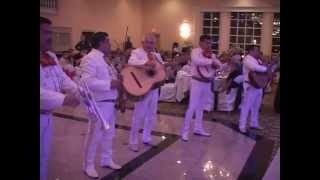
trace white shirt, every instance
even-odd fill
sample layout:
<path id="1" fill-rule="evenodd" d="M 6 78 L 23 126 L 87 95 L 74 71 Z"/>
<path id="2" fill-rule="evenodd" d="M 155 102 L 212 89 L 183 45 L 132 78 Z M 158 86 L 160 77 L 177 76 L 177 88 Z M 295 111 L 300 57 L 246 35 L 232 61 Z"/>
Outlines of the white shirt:
<path id="1" fill-rule="evenodd" d="M 131 55 L 128 61 L 128 64 L 133 65 L 141 65 L 145 64 L 148 60 L 148 53 L 142 48 L 138 48 L 134 50 L 131 53 Z M 152 52 L 156 57 L 159 63 L 164 64 L 163 60 L 162 59 L 160 54 L 155 52 Z"/>
<path id="2" fill-rule="evenodd" d="M 46 52 L 56 61 L 57 65 L 48 66 L 43 68 L 40 64 L 40 108 L 41 110 L 52 111 L 62 106 L 65 96 L 62 92 L 63 91 L 69 93 L 77 93 L 77 86 L 63 71 L 58 62 L 57 58 L 55 54 L 51 52 Z"/>
<path id="3" fill-rule="evenodd" d="M 248 75 L 250 71 L 262 72 L 266 72 L 267 71 L 267 67 L 264 66 L 259 64 L 259 61 L 261 64 L 261 61 L 256 59 L 250 55 L 249 55 L 245 56 L 245 57 L 243 61 L 243 69 L 244 81 L 249 81 Z"/>
<path id="4" fill-rule="evenodd" d="M 114 68 L 111 64 L 107 64 L 104 58 L 104 54 L 100 51 L 96 49 L 92 49 L 81 61 L 80 67 L 81 71 L 81 80 L 82 80 L 87 83 L 88 86 L 90 90 L 91 90 L 96 101 L 110 100 L 114 100 L 118 97 L 118 93 L 117 89 L 111 89 L 111 82 L 113 79 L 117 79 L 117 75 Z"/>
<path id="5" fill-rule="evenodd" d="M 198 74 L 197 69 L 198 66 L 209 66 L 211 67 L 213 61 L 221 66 L 221 62 L 216 58 L 215 54 L 212 54 L 212 58 L 208 58 L 204 56 L 203 57 L 203 52 L 202 48 L 199 47 L 192 50 L 191 55 L 191 75 L 193 76 L 200 77 L 198 78 L 202 77 Z"/>

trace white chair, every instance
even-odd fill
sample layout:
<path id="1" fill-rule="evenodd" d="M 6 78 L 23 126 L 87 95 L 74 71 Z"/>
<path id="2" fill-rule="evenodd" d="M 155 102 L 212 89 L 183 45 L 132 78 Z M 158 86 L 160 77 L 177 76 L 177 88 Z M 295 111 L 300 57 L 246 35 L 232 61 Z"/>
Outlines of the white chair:
<path id="1" fill-rule="evenodd" d="M 161 86 L 160 91 L 159 101 L 170 102 L 176 102 L 176 94 L 177 88 L 175 83 L 168 83 Z"/>

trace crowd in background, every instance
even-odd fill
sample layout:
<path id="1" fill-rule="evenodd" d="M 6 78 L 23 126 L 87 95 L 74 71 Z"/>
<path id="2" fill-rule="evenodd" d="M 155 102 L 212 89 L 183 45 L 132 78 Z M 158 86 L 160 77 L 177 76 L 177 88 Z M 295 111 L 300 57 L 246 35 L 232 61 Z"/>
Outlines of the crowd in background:
<path id="1" fill-rule="evenodd" d="M 242 49 L 238 48 L 230 48 L 230 49 L 221 53 L 215 56 L 222 62 L 222 67 L 216 72 L 218 76 L 223 76 L 227 77 L 226 84 L 225 82 L 223 86 L 225 92 L 229 93 L 232 88 L 238 88 L 239 90 L 238 94 L 241 94 L 242 85 L 243 81 L 242 76 L 242 61 L 245 55 L 246 55 Z M 162 59 L 167 63 L 171 63 L 172 65 L 166 67 L 167 72 L 167 76 L 166 83 L 174 83 L 178 72 L 183 71 L 187 73 L 191 73 L 191 54 L 192 46 L 181 47 L 178 42 L 174 42 L 171 51 L 164 51 L 162 50 L 158 51 L 161 55 Z M 75 47 L 75 49 L 70 49 L 61 53 L 60 56 L 60 63 L 63 69 L 69 77 L 76 81 L 79 77 L 79 67 L 82 57 L 88 53 L 91 49 L 90 38 L 82 36 L 81 40 Z M 120 73 L 123 65 L 127 64 L 131 52 L 134 48 L 129 36 L 123 45 L 123 49 L 118 48 L 112 51 L 110 57 L 116 68 Z M 266 64 L 277 62 L 279 63 L 280 58 L 279 54 L 274 54 L 270 57 L 266 56 L 265 57 L 261 51 L 260 55 L 260 59 Z M 269 85 L 265 90 L 265 92 L 271 92 L 271 86 Z M 236 103 L 237 104 L 241 103 L 239 97 Z M 269 83 L 272 84 L 273 82 Z"/>

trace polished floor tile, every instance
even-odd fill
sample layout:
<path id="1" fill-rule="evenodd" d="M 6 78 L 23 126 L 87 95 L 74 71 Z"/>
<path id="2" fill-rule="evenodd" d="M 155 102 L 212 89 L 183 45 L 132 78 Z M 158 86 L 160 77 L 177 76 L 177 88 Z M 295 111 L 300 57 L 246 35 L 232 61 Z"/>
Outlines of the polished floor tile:
<path id="1" fill-rule="evenodd" d="M 87 131 L 87 123 L 67 119 L 54 117 L 54 134 L 53 143 L 50 162 L 49 167 L 49 180 L 85 180 L 89 179 L 83 174 L 82 169 L 83 153 L 84 147 L 85 135 Z M 120 165 L 123 165 L 145 152 L 151 148 L 141 144 L 139 152 L 135 152 L 129 151 L 127 146 L 128 144 L 129 130 L 117 129 L 116 131 L 116 135 L 114 139 L 114 148 L 113 157 L 114 161 Z M 99 149 L 97 153 L 98 156 L 96 162 L 96 168 L 100 176 L 103 177 L 112 172 L 114 170 L 101 168 L 99 166 Z M 156 143 L 159 143 L 161 141 L 161 137 L 154 136 L 152 140 Z"/>
<path id="2" fill-rule="evenodd" d="M 221 125 L 213 124 L 207 129 L 212 130 L 213 134 L 211 137 L 202 137 L 191 135 L 189 142 L 178 141 L 169 147 L 151 160 L 146 163 L 128 176 L 126 179 L 137 179 L 139 176 L 147 179 L 153 177 L 157 177 L 157 179 L 237 179 L 255 143 L 254 141 L 242 135 L 236 137 L 232 136 L 224 136 L 228 132 L 227 128 Z"/>
<path id="3" fill-rule="evenodd" d="M 175 116 L 159 114 L 154 129 L 153 139 L 155 143 L 159 143 L 163 146 L 161 150 L 154 149 L 141 145 L 143 149 L 138 154 L 128 150 L 129 130 L 131 126 L 132 110 L 128 110 L 124 113 L 117 113 L 118 118 L 117 123 L 119 126 L 114 142 L 114 161 L 126 167 L 121 170 L 115 171 L 98 167 L 98 159 L 97 162 L 97 170 L 103 179 L 118 179 L 114 177 L 122 177 L 127 180 L 140 180 L 144 179 L 149 180 L 175 179 L 179 180 L 226 179 L 231 180 L 238 179 L 250 155 L 256 144 L 255 140 L 229 127 L 218 122 L 208 121 L 204 121 L 204 126 L 207 131 L 213 135 L 210 137 L 202 137 L 193 135 L 191 130 L 188 142 L 184 142 L 179 139 L 180 133 L 184 118 Z M 83 148 L 85 135 L 87 130 L 87 114 L 83 105 L 76 108 L 71 108 L 65 107 L 58 110 L 54 122 L 55 128 L 53 145 L 49 171 L 50 175 L 50 180 L 76 180 L 89 179 L 82 173 Z M 163 141 L 171 140 L 171 144 L 163 145 Z M 145 158 L 151 154 L 151 158 Z M 133 162 L 141 161 L 137 163 Z"/>

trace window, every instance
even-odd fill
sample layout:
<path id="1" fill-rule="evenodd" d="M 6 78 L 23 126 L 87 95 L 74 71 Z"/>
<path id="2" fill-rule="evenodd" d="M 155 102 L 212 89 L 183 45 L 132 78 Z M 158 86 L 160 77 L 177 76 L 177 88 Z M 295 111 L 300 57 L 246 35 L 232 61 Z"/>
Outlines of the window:
<path id="1" fill-rule="evenodd" d="M 52 45 L 53 51 L 58 52 L 67 50 L 72 48 L 71 39 L 71 35 L 72 31 L 71 28 L 67 27 L 53 27 L 53 32 L 52 41 L 53 39 Z"/>
<path id="2" fill-rule="evenodd" d="M 248 45 L 256 45 L 260 46 L 261 40 L 262 19 L 263 13 L 261 12 L 232 12 L 231 14 L 231 18 L 230 39 L 230 48 L 235 47 L 242 48 L 244 53 Z"/>
<path id="3" fill-rule="evenodd" d="M 47 13 L 56 13 L 57 11 L 58 0 L 40 0 L 40 12 Z"/>
<path id="4" fill-rule="evenodd" d="M 280 51 L 280 13 L 274 13 L 273 25 L 272 42 L 272 53 L 279 53 Z"/>
<path id="5" fill-rule="evenodd" d="M 203 35 L 207 35 L 211 37 L 213 41 L 212 48 L 213 52 L 216 54 L 218 54 L 219 46 L 219 33 L 220 17 L 220 13 L 216 12 L 203 12 L 203 16 L 202 33 Z"/>

